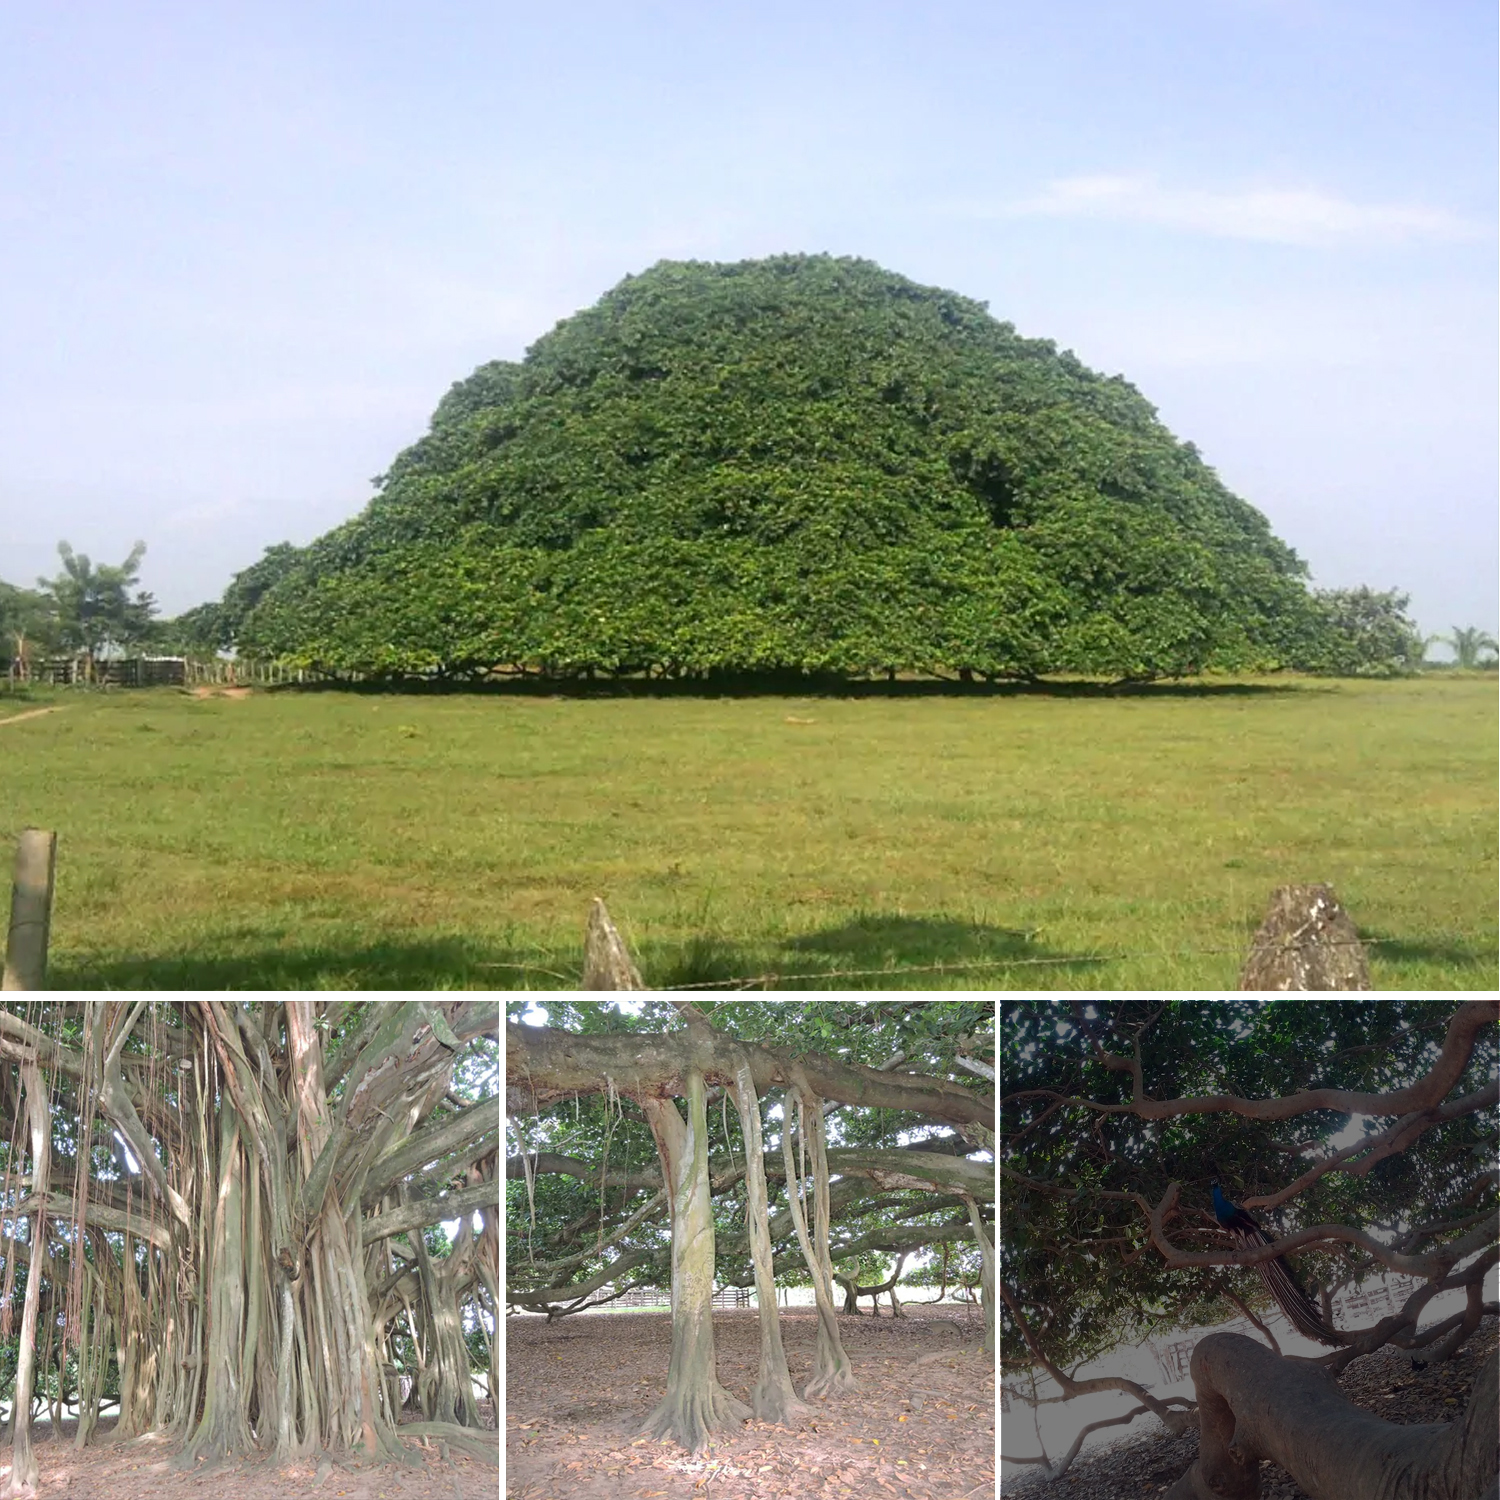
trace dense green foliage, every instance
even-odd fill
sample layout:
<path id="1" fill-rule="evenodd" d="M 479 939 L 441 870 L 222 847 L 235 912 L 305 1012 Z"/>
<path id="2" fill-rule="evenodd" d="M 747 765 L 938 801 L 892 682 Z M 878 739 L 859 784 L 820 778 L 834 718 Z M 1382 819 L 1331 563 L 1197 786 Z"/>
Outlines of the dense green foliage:
<path id="1" fill-rule="evenodd" d="M 679 676 L 776 670 L 857 675 L 899 670 L 1029 678 L 1056 672 L 1132 678 L 1294 663 L 1307 654 L 1321 619 L 1301 581 L 1302 565 L 1254 509 L 1227 491 L 1190 444 L 1176 442 L 1125 379 L 1097 375 L 1047 341 L 1026 339 L 965 297 L 917 285 L 863 261 L 814 256 L 729 264 L 661 263 L 554 328 L 518 364 L 486 364 L 445 396 L 425 437 L 398 457 L 365 513 L 311 545 L 240 623 L 241 646 L 320 668 L 397 675 L 470 675 L 505 666 L 563 674 L 648 671 Z"/>
<path id="2" fill-rule="evenodd" d="M 299 550 L 287 542 L 268 547 L 256 563 L 236 574 L 220 600 L 204 603 L 170 620 L 161 622 L 156 636 L 157 644 L 189 654 L 212 654 L 233 648 L 242 631 L 247 616 L 274 584 L 293 570 L 300 556 Z"/>
<path id="3" fill-rule="evenodd" d="M 1355 589 L 1318 591 L 1313 598 L 1320 625 L 1303 650 L 1297 664 L 1305 670 L 1338 676 L 1392 676 L 1421 668 L 1427 644 L 1406 613 L 1409 597 L 1395 590 L 1382 592 L 1359 586 Z"/>
<path id="4" fill-rule="evenodd" d="M 1071 1100 L 1118 1106 L 1131 1099 L 1130 1073 L 1105 1068 L 1093 1047 L 1127 1058 L 1139 1039 L 1145 1095 L 1158 1101 L 1230 1093 L 1253 1099 L 1278 1098 L 1318 1086 L 1382 1092 L 1405 1086 L 1432 1068 L 1454 1009 L 1452 1001 L 1004 1001 L 1001 1068 L 1001 1271 L 1049 1358 L 1068 1367 L 1152 1330 L 1215 1323 L 1235 1316 L 1226 1289 L 1253 1306 L 1268 1302 L 1254 1271 L 1222 1267 L 1169 1271 L 1150 1245 L 1146 1218 L 1137 1203 L 1105 1194 L 1136 1193 L 1155 1206 L 1173 1181 L 1182 1185 L 1181 1205 L 1166 1227 L 1179 1248 L 1195 1252 L 1231 1250 L 1209 1213 L 1209 1181 L 1219 1174 L 1234 1200 L 1282 1190 L 1312 1164 L 1335 1154 L 1329 1143 L 1350 1121 L 1347 1115 L 1321 1110 L 1270 1123 L 1234 1113 L 1188 1114 L 1153 1122 L 1128 1112 L 1107 1114 Z M 1423 1253 L 1470 1230 L 1495 1210 L 1496 1111 L 1491 1106 L 1431 1128 L 1365 1172 L 1329 1172 L 1277 1212 L 1255 1211 L 1278 1234 L 1326 1221 L 1352 1224 L 1391 1244 L 1391 1227 L 1427 1226 L 1408 1246 Z M 1361 1252 L 1334 1247 L 1296 1256 L 1301 1273 L 1337 1287 L 1383 1270 Z M 1469 1095 L 1494 1076 L 1498 1036 L 1487 1026 L 1451 1099 Z M 1024 1367 L 1031 1360 L 1013 1319 L 1001 1309 L 1004 1359 Z M 1394 1121 L 1377 1117 L 1363 1122 L 1366 1135 L 1377 1135 Z"/>

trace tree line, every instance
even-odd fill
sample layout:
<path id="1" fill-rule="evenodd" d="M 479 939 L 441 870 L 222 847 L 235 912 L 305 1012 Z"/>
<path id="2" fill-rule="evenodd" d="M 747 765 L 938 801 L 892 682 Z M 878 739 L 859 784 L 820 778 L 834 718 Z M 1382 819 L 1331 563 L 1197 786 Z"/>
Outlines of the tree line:
<path id="1" fill-rule="evenodd" d="M 363 512 L 302 548 L 282 542 L 234 577 L 223 596 L 163 622 L 138 584 L 139 544 L 120 567 L 97 567 L 64 545 L 62 574 L 0 595 L 13 640 L 50 638 L 82 653 L 148 642 L 182 651 L 228 651 L 336 676 L 462 680 L 493 676 L 876 679 L 903 675 L 1033 683 L 1060 676 L 1135 682 L 1214 671 L 1392 675 L 1418 668 L 1428 649 L 1399 590 L 1309 588 L 1307 566 L 1122 376 L 1103 376 L 1045 339 L 1025 338 L 979 303 L 852 258 L 789 256 L 725 265 L 664 262 L 630 278 L 538 340 L 520 362 L 490 361 L 453 386 L 435 409 L 427 434 L 396 456 Z M 1461 666 L 1494 660 L 1495 640 L 1475 627 L 1456 627 L 1450 640 Z"/>

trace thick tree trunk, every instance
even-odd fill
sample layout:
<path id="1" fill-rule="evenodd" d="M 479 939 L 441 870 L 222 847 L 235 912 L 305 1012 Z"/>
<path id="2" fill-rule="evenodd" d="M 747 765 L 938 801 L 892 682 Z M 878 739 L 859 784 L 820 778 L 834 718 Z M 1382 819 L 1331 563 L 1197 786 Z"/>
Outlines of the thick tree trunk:
<path id="1" fill-rule="evenodd" d="M 298 1138 L 304 1174 L 298 1209 L 314 1227 L 308 1238 L 313 1304 L 325 1361 L 333 1360 L 329 1388 L 344 1399 L 329 1403 L 324 1414 L 334 1430 L 327 1434 L 339 1448 L 362 1448 L 372 1458 L 402 1457 L 392 1422 L 378 1401 L 379 1373 L 367 1312 L 368 1300 L 358 1239 L 352 1245 L 337 1191 L 331 1191 L 332 1163 L 349 1130 L 343 1120 L 335 1122 L 329 1110 L 313 1001 L 287 1001 L 286 1006 L 287 1038 L 297 1110 Z M 355 1234 L 359 1234 L 359 1215 L 354 1214 Z"/>
<path id="2" fill-rule="evenodd" d="M 1260 1495 L 1260 1463 L 1268 1458 L 1281 1465 L 1314 1500 L 1485 1500 L 1494 1493 L 1497 1469 L 1497 1401 L 1500 1397 L 1496 1360 L 1487 1361 L 1463 1418 L 1452 1423 L 1405 1425 L 1388 1422 L 1351 1404 L 1324 1370 L 1277 1356 L 1257 1341 L 1235 1334 L 1214 1334 L 1198 1341 L 1191 1362 L 1200 1422 L 1199 1458 L 1171 1489 L 1167 1500 L 1253 1500 Z"/>
<path id="3" fill-rule="evenodd" d="M 796 1235 L 813 1282 L 819 1322 L 813 1374 L 803 1393 L 807 1400 L 842 1394 L 856 1388 L 851 1364 L 841 1344 L 833 1301 L 833 1282 L 827 1242 L 828 1193 L 826 1152 L 823 1148 L 823 1125 L 820 1101 L 810 1098 L 805 1108 L 803 1095 L 789 1089 L 784 1097 L 782 1138 L 789 1206 Z M 794 1161 L 791 1142 L 794 1101 L 805 1142 L 811 1134 L 814 1184 L 815 1239 L 810 1235 L 802 1200 L 802 1177 Z M 814 1123 L 810 1133 L 805 1125 L 809 1115 Z"/>
<path id="4" fill-rule="evenodd" d="M 243 1168 L 238 1117 L 228 1094 L 221 1095 L 219 1114 L 220 1137 L 218 1187 L 208 1272 L 209 1298 L 206 1388 L 202 1417 L 186 1450 L 193 1459 L 205 1458 L 216 1462 L 251 1445 L 242 1392 L 247 1373 L 240 1365 L 244 1344 Z"/>
<path id="5" fill-rule="evenodd" d="M 760 1333 L 760 1372 L 752 1393 L 752 1403 L 756 1416 L 764 1421 L 789 1425 L 807 1416 L 809 1410 L 796 1395 L 788 1369 L 780 1331 L 769 1226 L 768 1199 L 763 1163 L 763 1149 L 759 1103 L 748 1061 L 736 1069 L 735 1100 L 740 1117 L 746 1158 L 746 1214 L 756 1282 Z"/>
<path id="6" fill-rule="evenodd" d="M 436 1261 L 430 1256 L 421 1231 L 412 1232 L 424 1298 L 429 1311 L 432 1352 L 429 1362 L 429 1382 L 423 1393 L 423 1413 L 427 1419 L 473 1427 L 479 1426 L 471 1371 L 458 1304 L 457 1281 L 466 1271 L 472 1231 L 467 1218 L 461 1226 L 459 1238 L 448 1258 Z"/>
<path id="7" fill-rule="evenodd" d="M 31 1407 L 36 1363 L 35 1356 L 36 1330 L 45 1259 L 45 1212 L 40 1206 L 30 1216 L 29 1243 L 31 1251 L 15 1381 L 12 1459 L 10 1476 L 2 1493 L 5 1497 L 35 1495 L 39 1479 L 39 1471 L 30 1436 Z M 30 1127 L 33 1170 L 33 1193 L 39 1204 L 44 1201 L 50 1174 L 51 1114 L 47 1087 L 37 1063 L 31 1059 L 21 1065 Z"/>
<path id="8" fill-rule="evenodd" d="M 714 1233 L 708 1171 L 708 1138 L 703 1074 L 694 1068 L 688 1073 L 686 1125 L 672 1101 L 646 1097 L 640 1101 L 656 1140 L 671 1204 L 672 1268 L 672 1344 L 666 1396 L 645 1420 L 642 1430 L 657 1438 L 671 1437 L 691 1452 L 702 1450 L 713 1433 L 750 1415 L 750 1409 L 723 1389 L 717 1377 L 712 1308 L 714 1265 Z"/>

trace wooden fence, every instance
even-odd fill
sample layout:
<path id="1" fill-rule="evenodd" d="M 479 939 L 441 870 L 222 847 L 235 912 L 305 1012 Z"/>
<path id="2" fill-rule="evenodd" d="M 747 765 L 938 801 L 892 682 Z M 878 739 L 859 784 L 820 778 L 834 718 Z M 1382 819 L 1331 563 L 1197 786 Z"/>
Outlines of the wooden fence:
<path id="1" fill-rule="evenodd" d="M 271 686 L 321 680 L 320 675 L 274 661 L 210 660 L 164 656 L 137 656 L 98 659 L 92 662 L 85 656 L 61 656 L 29 661 L 10 660 L 6 673 L 10 685 L 24 681 L 53 686 L 108 686 L 129 688 L 210 684 L 229 686 Z"/>

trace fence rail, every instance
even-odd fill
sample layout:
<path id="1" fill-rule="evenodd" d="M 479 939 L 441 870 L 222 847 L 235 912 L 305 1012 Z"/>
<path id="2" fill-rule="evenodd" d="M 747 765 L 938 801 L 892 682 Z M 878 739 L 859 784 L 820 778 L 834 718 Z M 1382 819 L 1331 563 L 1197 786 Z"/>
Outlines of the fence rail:
<path id="1" fill-rule="evenodd" d="M 322 675 L 274 661 L 232 660 L 140 655 L 90 660 L 87 656 L 61 656 L 30 660 L 10 659 L 6 665 L 5 677 L 10 685 L 22 682 L 51 686 L 92 686 L 134 688 L 207 684 L 229 686 L 275 686 L 324 680 Z"/>

